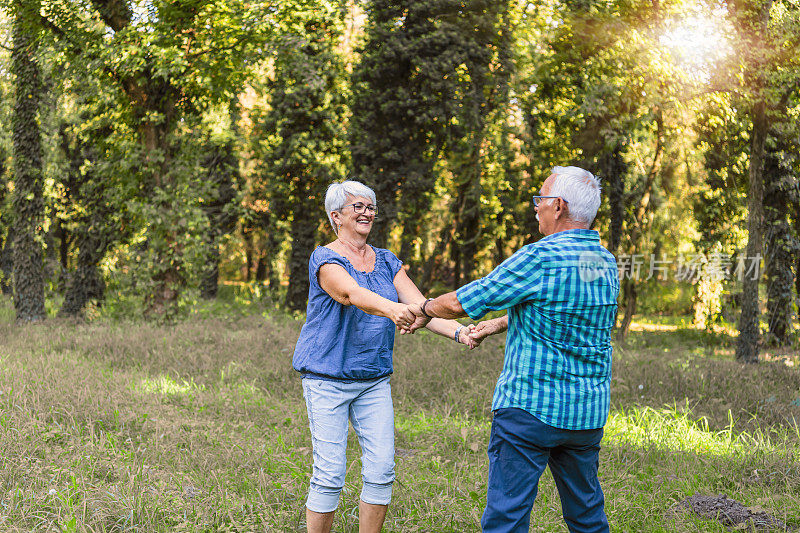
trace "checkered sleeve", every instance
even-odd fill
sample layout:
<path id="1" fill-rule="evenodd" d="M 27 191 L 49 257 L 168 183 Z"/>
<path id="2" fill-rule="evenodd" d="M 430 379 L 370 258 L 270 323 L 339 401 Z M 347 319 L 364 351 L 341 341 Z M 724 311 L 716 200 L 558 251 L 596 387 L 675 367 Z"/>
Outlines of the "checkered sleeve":
<path id="1" fill-rule="evenodd" d="M 538 293 L 541 282 L 541 270 L 533 246 L 528 246 L 521 249 L 501 264 L 485 277 L 474 281 L 458 289 L 456 295 L 464 310 L 472 320 L 478 320 L 489 311 L 507 309 L 532 298 Z"/>

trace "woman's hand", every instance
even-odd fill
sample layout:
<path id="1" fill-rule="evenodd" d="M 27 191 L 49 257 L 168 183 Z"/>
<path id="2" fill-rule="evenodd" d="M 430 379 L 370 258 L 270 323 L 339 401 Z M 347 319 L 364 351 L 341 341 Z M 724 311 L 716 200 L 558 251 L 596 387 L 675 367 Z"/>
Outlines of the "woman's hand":
<path id="1" fill-rule="evenodd" d="M 474 341 L 471 336 L 471 334 L 474 330 L 476 326 L 471 324 L 462 328 L 459 333 L 459 342 L 468 346 L 470 350 L 476 348 L 480 343 L 480 341 Z"/>
<path id="2" fill-rule="evenodd" d="M 406 305 L 398 303 L 392 306 L 392 309 L 389 317 L 397 326 L 398 330 L 402 333 L 400 334 L 413 333 L 411 326 L 415 323 L 416 317 Z"/>

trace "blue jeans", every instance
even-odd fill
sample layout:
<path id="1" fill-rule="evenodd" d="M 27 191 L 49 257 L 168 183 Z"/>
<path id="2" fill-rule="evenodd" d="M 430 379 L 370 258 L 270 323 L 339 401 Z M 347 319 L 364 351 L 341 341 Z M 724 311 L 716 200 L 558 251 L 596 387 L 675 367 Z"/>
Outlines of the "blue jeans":
<path id="1" fill-rule="evenodd" d="M 488 451 L 490 464 L 486 507 L 481 522 L 483 532 L 528 532 L 531 510 L 537 491 L 539 478 L 548 464 L 554 478 L 561 500 L 563 517 L 571 533 L 595 533 L 608 532 L 609 528 L 604 509 L 604 496 L 598 479 L 599 449 L 604 429 L 578 430 L 564 430 L 547 425 L 526 411 L 514 408 L 497 409 L 494 414 Z"/>
<path id="2" fill-rule="evenodd" d="M 394 419 L 389 376 L 375 380 L 349 383 L 308 378 L 302 379 L 312 439 L 313 453 L 313 470 L 306 507 L 312 511 L 323 513 L 334 511 L 338 507 L 339 497 L 345 481 L 348 420 L 352 423 L 362 449 L 362 471 L 363 485 L 360 499 L 369 504 L 387 505 L 391 500 L 392 484 L 395 478 L 394 445 Z"/>

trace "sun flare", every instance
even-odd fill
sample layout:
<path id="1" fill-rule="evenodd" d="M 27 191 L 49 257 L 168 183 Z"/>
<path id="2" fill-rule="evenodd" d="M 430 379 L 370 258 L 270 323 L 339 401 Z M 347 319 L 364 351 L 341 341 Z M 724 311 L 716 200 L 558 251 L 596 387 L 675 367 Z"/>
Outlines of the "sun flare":
<path id="1" fill-rule="evenodd" d="M 725 13 L 718 10 L 711 13 L 701 14 L 697 13 L 687 17 L 671 21 L 659 39 L 659 43 L 670 55 L 673 61 L 691 74 L 707 77 L 711 67 L 731 52 L 731 45 L 728 37 L 729 31 L 726 27 Z"/>

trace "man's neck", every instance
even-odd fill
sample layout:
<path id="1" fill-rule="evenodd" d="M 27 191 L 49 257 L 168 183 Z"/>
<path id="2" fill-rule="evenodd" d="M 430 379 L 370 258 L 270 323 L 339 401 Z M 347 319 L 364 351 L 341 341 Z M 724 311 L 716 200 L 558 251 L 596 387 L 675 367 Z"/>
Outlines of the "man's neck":
<path id="1" fill-rule="evenodd" d="M 556 225 L 556 226 L 551 234 L 553 234 L 569 230 L 582 229 L 586 230 L 590 229 L 588 225 L 580 223 L 569 221 L 564 222 Z"/>

